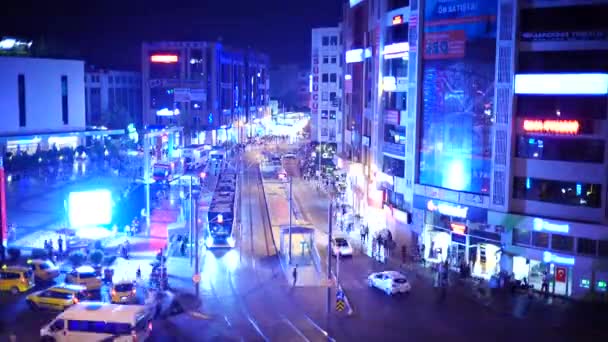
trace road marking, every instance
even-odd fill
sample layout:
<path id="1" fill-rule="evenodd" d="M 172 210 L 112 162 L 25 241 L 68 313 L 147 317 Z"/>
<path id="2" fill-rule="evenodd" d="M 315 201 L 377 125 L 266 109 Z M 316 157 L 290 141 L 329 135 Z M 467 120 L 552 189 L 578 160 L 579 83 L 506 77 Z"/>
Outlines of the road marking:
<path id="1" fill-rule="evenodd" d="M 327 337 L 329 341 L 336 342 L 334 341 L 336 340 L 329 336 L 328 332 L 323 329 L 312 320 L 308 315 L 304 314 L 305 317 L 311 324 L 314 327 L 326 337 Z"/>
<path id="2" fill-rule="evenodd" d="M 285 317 L 286 316 L 281 315 L 283 321 L 289 325 L 304 341 L 310 342 L 310 341 L 290 320 Z"/>

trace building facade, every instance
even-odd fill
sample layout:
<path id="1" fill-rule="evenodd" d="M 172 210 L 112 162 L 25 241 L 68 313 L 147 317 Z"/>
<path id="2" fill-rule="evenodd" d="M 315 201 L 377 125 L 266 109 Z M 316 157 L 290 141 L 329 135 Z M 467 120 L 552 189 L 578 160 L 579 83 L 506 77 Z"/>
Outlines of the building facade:
<path id="1" fill-rule="evenodd" d="M 209 42 L 158 42 L 142 44 L 143 122 L 147 125 L 179 125 L 184 127 L 184 134 L 197 143 L 213 143 L 244 138 L 246 132 L 245 127 L 247 123 L 252 124 L 268 112 L 268 56 L 250 51 L 229 48 L 220 43 Z"/>
<path id="2" fill-rule="evenodd" d="M 607 29 L 603 19 L 608 12 L 606 1 L 468 1 L 464 7 L 462 1 L 412 0 L 347 1 L 344 8 L 344 113 L 345 119 L 341 165 L 349 171 L 349 193 L 356 211 L 369 218 L 370 230 L 389 229 L 397 243 L 421 250 L 425 259 L 431 262 L 447 262 L 455 268 L 462 264 L 470 265 L 474 276 L 488 279 L 501 272 L 529 282 L 540 290 L 544 278 L 551 293 L 579 298 L 605 292 L 608 279 L 608 229 L 606 185 L 606 129 L 608 81 L 606 69 Z"/>
<path id="3" fill-rule="evenodd" d="M 316 142 L 336 145 L 337 150 L 341 149 L 342 137 L 343 114 L 342 107 L 342 98 L 344 79 L 342 70 L 343 66 L 342 47 L 342 31 L 341 26 L 333 27 L 316 28 L 312 30 L 311 77 L 312 86 L 311 93 L 311 139 Z"/>
<path id="4" fill-rule="evenodd" d="M 86 122 L 89 126 L 105 126 L 115 128 L 124 128 L 131 123 L 141 126 L 143 122 L 141 100 L 142 102 L 142 86 L 141 74 L 138 72 L 98 69 L 92 67 L 88 67 L 85 73 Z"/>
<path id="5" fill-rule="evenodd" d="M 309 86 L 309 77 L 310 73 L 309 68 L 304 68 L 296 64 L 284 64 L 273 67 L 269 72 L 271 85 L 270 92 L 270 97 L 279 102 L 279 107 L 285 111 L 294 111 L 307 110 L 309 106 L 310 93 Z"/>

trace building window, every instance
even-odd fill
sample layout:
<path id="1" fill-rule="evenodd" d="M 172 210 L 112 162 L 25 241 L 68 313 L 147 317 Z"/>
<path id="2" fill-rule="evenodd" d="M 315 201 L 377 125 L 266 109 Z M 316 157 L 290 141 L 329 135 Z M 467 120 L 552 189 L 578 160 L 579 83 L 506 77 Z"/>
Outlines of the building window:
<path id="1" fill-rule="evenodd" d="M 334 110 L 330 110 L 329 113 L 329 119 L 335 120 L 336 118 L 336 111 Z"/>
<path id="2" fill-rule="evenodd" d="M 544 232 L 539 232 L 535 231 L 533 232 L 532 233 L 532 245 L 536 247 L 547 248 L 549 247 L 549 234 Z"/>
<path id="3" fill-rule="evenodd" d="M 333 46 L 337 46 L 338 44 L 338 37 L 336 36 L 331 36 L 330 41 L 330 45 Z"/>
<path id="4" fill-rule="evenodd" d="M 518 177 L 514 177 L 513 192 L 514 198 L 527 200 L 540 201 L 566 205 L 599 208 L 601 207 L 601 185 L 597 184 L 591 184 L 557 181 L 534 178 Z"/>
<path id="5" fill-rule="evenodd" d="M 321 100 L 323 101 L 327 101 L 329 100 L 328 93 L 329 92 L 323 91 L 321 94 Z"/>
<path id="6" fill-rule="evenodd" d="M 63 124 L 67 125 L 69 122 L 68 101 L 68 79 L 66 75 L 62 75 L 64 76 L 61 76 L 61 81 L 62 103 L 62 118 Z"/>
<path id="7" fill-rule="evenodd" d="M 322 83 L 327 83 L 328 81 L 328 75 L 327 73 L 323 73 L 322 76 Z"/>
<path id="8" fill-rule="evenodd" d="M 554 250 L 560 251 L 571 252 L 574 250 L 574 237 L 570 236 L 563 235 L 557 234 L 552 234 L 551 241 L 551 249 Z"/>
<path id="9" fill-rule="evenodd" d="M 608 240 L 599 240 L 598 243 L 598 256 L 603 257 L 608 257 Z"/>
<path id="10" fill-rule="evenodd" d="M 327 56 L 323 56 L 322 60 L 322 64 L 328 64 L 329 62 L 329 57 Z"/>
<path id="11" fill-rule="evenodd" d="M 545 137 L 540 137 L 525 135 L 519 135 L 517 141 L 517 157 L 522 158 L 578 162 L 603 163 L 605 144 L 603 140 L 584 139 Z"/>
<path id="12" fill-rule="evenodd" d="M 382 171 L 388 175 L 397 176 L 395 177 L 405 178 L 405 162 L 402 160 L 386 156 L 383 156 L 383 164 Z"/>
<path id="13" fill-rule="evenodd" d="M 18 77 L 18 94 L 19 116 L 19 126 L 21 127 L 25 127 L 26 125 L 26 107 L 25 78 L 23 74 L 19 74 Z"/>
<path id="14" fill-rule="evenodd" d="M 590 239 L 584 238 L 578 238 L 577 241 L 577 253 L 582 254 L 592 255 L 596 255 L 597 251 L 597 240 Z"/>
<path id="15" fill-rule="evenodd" d="M 405 126 L 399 126 L 392 124 L 384 124 L 384 141 L 389 143 L 405 145 L 406 131 Z"/>
<path id="16" fill-rule="evenodd" d="M 328 119 L 328 111 L 326 110 L 322 110 L 321 113 L 321 118 L 324 119 Z"/>
<path id="17" fill-rule="evenodd" d="M 108 76 L 108 81 L 111 85 L 112 84 L 114 79 L 113 80 L 113 76 Z"/>
<path id="18" fill-rule="evenodd" d="M 337 58 L 336 56 L 332 56 L 331 59 L 331 64 L 336 64 L 337 62 Z"/>
<path id="19" fill-rule="evenodd" d="M 337 96 L 337 93 L 335 92 L 330 92 L 329 100 L 331 101 L 335 101 Z"/>
<path id="20" fill-rule="evenodd" d="M 531 235 L 530 231 L 515 228 L 514 227 L 512 237 L 514 246 L 515 245 L 525 245 L 527 246 L 531 244 Z"/>
<path id="21" fill-rule="evenodd" d="M 335 83 L 337 82 L 337 74 L 335 73 L 331 73 L 330 76 L 330 82 Z"/>
<path id="22" fill-rule="evenodd" d="M 407 210 L 406 205 L 403 194 L 394 191 L 388 190 L 386 190 L 386 198 L 384 202 L 385 205 L 390 206 L 398 210 L 405 211 Z"/>
<path id="23" fill-rule="evenodd" d="M 327 36 L 323 36 L 322 39 L 322 46 L 328 46 L 329 44 L 329 37 Z"/>
<path id="24" fill-rule="evenodd" d="M 579 95 L 575 96 L 553 95 L 517 95 L 517 116 L 525 118 L 548 119 L 559 119 L 563 120 L 576 119 L 584 120 L 601 119 L 605 119 L 608 106 L 604 96 L 593 96 Z"/>

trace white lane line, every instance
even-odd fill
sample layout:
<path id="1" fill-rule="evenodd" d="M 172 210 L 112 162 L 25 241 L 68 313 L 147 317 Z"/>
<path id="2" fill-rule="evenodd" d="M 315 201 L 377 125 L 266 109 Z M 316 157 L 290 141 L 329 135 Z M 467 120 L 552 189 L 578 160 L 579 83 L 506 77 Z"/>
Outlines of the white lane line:
<path id="1" fill-rule="evenodd" d="M 282 320 L 294 330 L 304 341 L 309 342 L 311 341 L 288 319 L 285 316 L 281 315 Z"/>
<path id="2" fill-rule="evenodd" d="M 304 314 L 305 318 L 320 332 L 326 337 L 327 337 L 329 341 L 336 342 L 334 341 L 336 340 L 329 336 L 328 332 L 323 329 L 312 320 L 308 315 Z"/>

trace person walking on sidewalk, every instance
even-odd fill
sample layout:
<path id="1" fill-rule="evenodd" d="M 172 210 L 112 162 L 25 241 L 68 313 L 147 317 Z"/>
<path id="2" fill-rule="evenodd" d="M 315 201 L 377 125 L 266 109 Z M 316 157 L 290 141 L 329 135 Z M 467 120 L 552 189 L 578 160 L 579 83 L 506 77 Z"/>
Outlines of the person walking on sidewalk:
<path id="1" fill-rule="evenodd" d="M 297 270 L 298 264 L 296 264 L 293 269 L 292 274 L 293 281 L 292 286 L 293 289 L 296 285 L 297 281 Z"/>
<path id="2" fill-rule="evenodd" d="M 548 296 L 549 284 L 547 271 L 544 271 L 543 274 L 542 278 L 541 293 L 543 293 L 545 296 L 546 297 Z"/>

